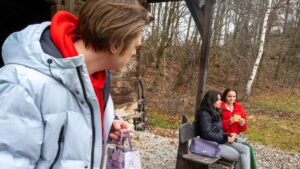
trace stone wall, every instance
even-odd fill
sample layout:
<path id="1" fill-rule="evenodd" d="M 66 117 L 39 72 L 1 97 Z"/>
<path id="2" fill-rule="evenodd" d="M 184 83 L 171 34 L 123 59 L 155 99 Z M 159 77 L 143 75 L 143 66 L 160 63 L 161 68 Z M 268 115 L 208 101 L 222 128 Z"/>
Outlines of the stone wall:
<path id="1" fill-rule="evenodd" d="M 126 103 L 130 103 L 138 101 L 137 100 L 137 94 L 138 76 L 136 71 L 136 67 L 134 65 L 136 64 L 136 60 L 132 59 L 128 65 L 121 70 L 123 71 L 117 72 L 112 71 L 111 88 L 111 94 L 113 99 L 116 106 L 116 107 L 126 105 Z"/>

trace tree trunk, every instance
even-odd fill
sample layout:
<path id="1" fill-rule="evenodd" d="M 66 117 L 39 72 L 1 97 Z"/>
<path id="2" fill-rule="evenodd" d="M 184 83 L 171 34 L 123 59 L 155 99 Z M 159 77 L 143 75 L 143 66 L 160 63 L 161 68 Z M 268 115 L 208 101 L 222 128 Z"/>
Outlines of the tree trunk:
<path id="1" fill-rule="evenodd" d="M 268 0 L 268 6 L 264 19 L 263 27 L 261 37 L 259 49 L 258 53 L 253 69 L 249 80 L 246 87 L 246 93 L 245 97 L 246 99 L 250 96 L 251 92 L 252 85 L 254 81 L 258 68 L 259 65 L 261 60 L 264 49 L 265 38 L 266 34 L 267 25 L 269 16 L 271 9 L 272 4 L 272 0 Z"/>
<path id="2" fill-rule="evenodd" d="M 189 34 L 190 36 L 191 22 L 192 18 L 190 15 L 187 28 L 187 33 L 185 39 L 185 49 L 186 47 L 185 51 L 186 57 L 181 57 L 180 65 L 181 63 L 181 65 L 176 77 L 175 81 L 173 83 L 173 87 L 171 87 L 175 90 L 183 81 L 183 76 L 186 71 L 187 67 L 188 69 L 190 58 L 192 57 L 190 53 L 191 49 L 188 47 L 192 46 L 190 41 Z"/>
<path id="3" fill-rule="evenodd" d="M 218 63 L 218 58 L 220 54 L 220 47 L 222 40 L 222 29 L 224 25 L 223 26 L 224 21 L 224 17 L 226 8 L 226 2 L 225 0 L 221 0 L 219 4 L 217 10 L 215 18 L 214 27 L 214 32 L 212 38 L 212 45 L 213 51 L 212 49 L 211 56 L 210 60 L 212 64 L 213 65 L 219 64 Z"/>
<path id="4" fill-rule="evenodd" d="M 225 16 L 224 23 L 224 28 L 225 26 L 224 31 L 224 45 L 226 45 L 228 41 L 229 29 L 229 16 L 230 18 L 228 3 L 230 2 L 226 1 L 225 4 L 226 2 L 225 7 L 225 13 L 224 18 Z"/>
<path id="5" fill-rule="evenodd" d="M 154 16 L 155 19 L 152 21 L 152 32 L 151 30 L 152 34 L 156 31 L 156 29 L 155 31 L 156 25 L 160 25 L 155 23 L 157 22 L 157 20 L 155 15 L 156 13 L 156 8 L 157 4 L 156 3 L 152 5 L 151 8 L 151 12 Z"/>
<path id="6" fill-rule="evenodd" d="M 155 29 L 154 34 L 156 39 L 159 40 L 159 39 L 158 35 L 160 31 L 159 27 L 160 29 L 159 25 L 162 24 L 160 22 L 161 18 L 162 4 L 163 3 L 159 3 L 157 11 L 158 11 L 156 25 L 155 24 Z"/>
<path id="7" fill-rule="evenodd" d="M 179 25 L 180 15 L 180 11 L 179 6 L 180 8 L 180 2 L 173 2 L 173 5 L 171 6 L 172 10 L 170 10 L 169 16 L 172 17 L 168 20 L 170 24 L 172 21 L 172 26 L 168 29 L 170 29 L 169 33 L 170 32 L 169 42 L 167 42 L 171 45 L 175 42 L 177 42 L 177 40 L 178 36 L 177 36 L 179 33 Z M 176 43 L 174 44 L 177 45 Z M 175 40 L 174 38 L 175 36 Z"/>
<path id="8" fill-rule="evenodd" d="M 192 15 L 191 17 L 190 15 L 188 23 L 188 27 L 187 30 L 188 28 L 185 40 L 186 45 L 188 43 L 189 37 L 191 26 Z"/>
<path id="9" fill-rule="evenodd" d="M 279 55 L 277 64 L 275 68 L 274 83 L 274 84 L 278 84 L 276 82 L 278 79 L 279 74 L 280 66 L 281 65 L 283 60 L 285 60 L 285 54 L 281 51 Z M 284 23 L 283 28 L 282 36 L 285 37 L 286 30 L 288 19 L 290 4 L 290 0 L 287 0 L 286 4 L 285 15 Z M 282 43 L 281 40 L 279 43 L 283 44 Z"/>
<path id="10" fill-rule="evenodd" d="M 169 4 L 170 3 L 166 2 L 164 9 L 163 26 L 163 30 L 161 36 L 162 37 L 160 43 L 159 47 L 156 53 L 157 58 L 156 63 L 156 67 L 155 65 L 156 70 L 155 77 L 153 83 L 153 89 L 155 90 L 160 77 L 160 70 L 161 60 L 164 54 L 164 50 L 170 45 L 170 38 L 172 38 L 170 34 L 171 23 L 174 15 L 175 8 L 174 7 L 175 3 L 173 2 L 171 6 L 171 8 L 169 8 Z"/>

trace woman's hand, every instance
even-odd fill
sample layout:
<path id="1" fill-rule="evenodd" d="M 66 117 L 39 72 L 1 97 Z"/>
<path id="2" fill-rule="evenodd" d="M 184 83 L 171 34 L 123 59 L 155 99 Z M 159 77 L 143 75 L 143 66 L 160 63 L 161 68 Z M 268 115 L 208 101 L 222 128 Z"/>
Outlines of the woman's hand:
<path id="1" fill-rule="evenodd" d="M 233 143 L 235 141 L 235 137 L 233 136 L 228 136 L 228 141 L 229 143 Z"/>
<path id="2" fill-rule="evenodd" d="M 232 116 L 229 120 L 229 124 L 232 125 L 234 122 L 234 117 Z"/>
<path id="3" fill-rule="evenodd" d="M 240 118 L 239 123 L 240 126 L 243 126 L 245 123 L 245 119 L 244 118 Z"/>

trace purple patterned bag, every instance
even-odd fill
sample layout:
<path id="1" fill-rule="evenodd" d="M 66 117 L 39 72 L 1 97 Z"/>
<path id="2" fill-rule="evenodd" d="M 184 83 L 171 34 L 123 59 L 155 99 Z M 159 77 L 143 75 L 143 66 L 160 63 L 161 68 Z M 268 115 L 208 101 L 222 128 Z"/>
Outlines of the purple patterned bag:
<path id="1" fill-rule="evenodd" d="M 220 153 L 219 144 L 216 142 L 210 141 L 196 137 L 197 138 L 193 138 L 191 143 L 190 150 L 192 153 L 203 156 L 210 157 L 220 157 Z"/>
<path id="2" fill-rule="evenodd" d="M 117 145 L 116 146 L 115 148 L 108 148 L 107 168 L 108 169 L 141 169 L 141 165 L 139 151 L 137 150 L 133 150 L 130 136 L 129 131 L 127 131 L 127 135 L 128 141 L 130 147 L 128 148 L 124 148 L 124 140 L 123 133 L 124 135 L 124 130 L 122 130 L 121 133 L 121 143 L 122 147 L 121 147 Z"/>

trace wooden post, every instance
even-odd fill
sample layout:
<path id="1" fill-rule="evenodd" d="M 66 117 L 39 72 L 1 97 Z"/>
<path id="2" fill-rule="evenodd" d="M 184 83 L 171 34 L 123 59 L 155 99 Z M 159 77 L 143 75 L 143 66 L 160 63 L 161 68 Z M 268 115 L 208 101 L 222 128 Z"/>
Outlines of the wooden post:
<path id="1" fill-rule="evenodd" d="M 201 52 L 200 54 L 199 75 L 196 100 L 196 106 L 195 110 L 196 112 L 199 110 L 201 101 L 204 94 L 206 80 L 207 74 L 208 60 L 210 44 L 211 31 L 213 6 L 215 2 L 214 0 L 185 0 L 186 4 L 191 12 L 193 18 L 202 38 Z"/>

